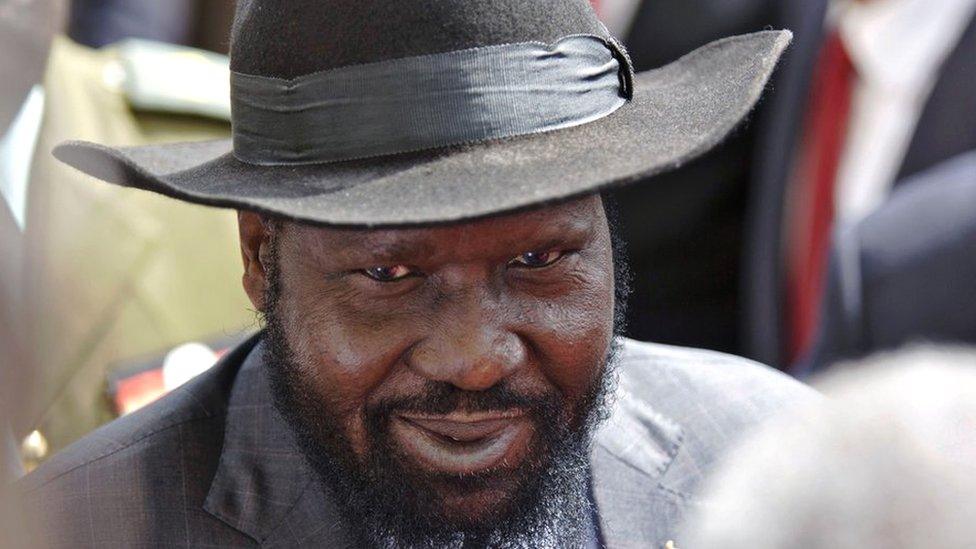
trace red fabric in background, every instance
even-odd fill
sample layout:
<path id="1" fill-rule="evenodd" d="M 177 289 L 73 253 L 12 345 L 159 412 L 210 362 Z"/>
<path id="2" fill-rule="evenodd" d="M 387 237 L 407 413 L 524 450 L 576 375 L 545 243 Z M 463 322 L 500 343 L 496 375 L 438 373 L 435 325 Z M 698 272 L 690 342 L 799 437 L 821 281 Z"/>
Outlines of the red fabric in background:
<path id="1" fill-rule="evenodd" d="M 590 0 L 590 2 L 597 14 L 600 15 L 600 11 L 599 6 L 600 0 Z"/>
<path id="2" fill-rule="evenodd" d="M 802 358 L 812 345 L 819 321 L 821 301 L 834 216 L 834 201 L 835 181 L 844 147 L 851 104 L 852 89 L 856 73 L 838 32 L 834 31 L 827 36 L 818 58 L 806 113 L 801 144 L 794 168 L 789 209 L 786 258 L 787 272 L 788 356 L 792 363 Z"/>

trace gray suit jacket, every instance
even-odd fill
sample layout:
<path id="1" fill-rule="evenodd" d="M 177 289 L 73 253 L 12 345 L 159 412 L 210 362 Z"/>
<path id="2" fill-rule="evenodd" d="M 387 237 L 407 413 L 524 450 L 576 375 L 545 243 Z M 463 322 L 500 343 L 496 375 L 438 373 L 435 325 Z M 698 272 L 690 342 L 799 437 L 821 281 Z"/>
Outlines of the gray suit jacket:
<path id="1" fill-rule="evenodd" d="M 62 452 L 20 483 L 29 515 L 43 517 L 43 539 L 51 546 L 268 546 L 346 547 L 351 543 L 333 499 L 316 483 L 295 447 L 285 423 L 272 408 L 257 336 L 234 351 L 217 367 L 152 406 L 103 427 Z M 697 505 L 696 490 L 703 475 L 726 446 L 748 428 L 787 405 L 812 399 L 812 390 L 761 366 L 722 354 L 626 342 L 612 418 L 597 433 L 592 456 L 593 489 L 604 543 L 611 548 L 656 548 L 671 539 L 688 509 Z"/>

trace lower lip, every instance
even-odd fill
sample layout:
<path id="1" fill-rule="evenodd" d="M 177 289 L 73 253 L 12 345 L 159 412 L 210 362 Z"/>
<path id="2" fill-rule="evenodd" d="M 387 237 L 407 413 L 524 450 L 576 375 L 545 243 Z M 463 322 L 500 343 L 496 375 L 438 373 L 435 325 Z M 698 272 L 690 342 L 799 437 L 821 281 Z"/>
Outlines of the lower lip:
<path id="1" fill-rule="evenodd" d="M 424 428 L 402 417 L 396 417 L 393 421 L 391 433 L 407 456 L 417 461 L 422 467 L 442 473 L 460 475 L 480 473 L 494 469 L 513 466 L 524 454 L 528 447 L 532 429 L 529 421 L 525 417 L 514 418 L 507 422 L 496 431 L 480 439 L 471 441 L 455 441 Z"/>

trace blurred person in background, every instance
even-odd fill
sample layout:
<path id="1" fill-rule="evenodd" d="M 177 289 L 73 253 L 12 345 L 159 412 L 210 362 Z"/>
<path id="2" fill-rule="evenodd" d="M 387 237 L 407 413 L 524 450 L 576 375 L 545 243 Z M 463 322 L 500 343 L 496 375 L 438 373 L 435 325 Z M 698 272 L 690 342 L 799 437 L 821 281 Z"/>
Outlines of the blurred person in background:
<path id="1" fill-rule="evenodd" d="M 142 143 L 223 138 L 229 135 L 228 71 L 226 56 L 159 42 L 129 39 L 97 49 L 48 33 L 47 70 L 42 82 L 43 103 L 36 106 L 36 148 L 19 161 L 30 168 L 11 204 L 18 217 L 20 259 L 3 262 L 4 283 L 16 298 L 2 303 L 21 355 L 5 369 L 14 381 L 9 384 L 9 420 L 28 469 L 101 424 L 172 389 L 179 381 L 216 361 L 216 352 L 177 352 L 188 342 L 204 342 L 212 347 L 233 345 L 255 321 L 243 292 L 231 286 L 204 288 L 202 281 L 239 273 L 234 216 L 116 188 L 92 187 L 89 178 L 56 162 L 49 151 L 65 139 L 95 139 L 110 143 Z M 115 8 L 143 15 L 134 3 L 80 2 L 71 6 L 72 17 L 97 25 L 102 19 L 86 15 L 86 10 Z M 156 21 L 132 16 L 117 37 L 155 36 Z M 207 269 L 187 268 L 189 261 L 207 265 Z M 226 42 L 226 28 L 211 42 Z M 164 10 L 170 2 L 158 2 Z"/>
<path id="2" fill-rule="evenodd" d="M 25 540 L 21 539 L 26 519 L 17 513 L 23 503 L 10 492 L 11 483 L 24 472 L 19 445 L 20 438 L 15 435 L 11 419 L 18 406 L 23 405 L 22 390 L 31 384 L 31 372 L 25 362 L 26 351 L 23 318 L 25 304 L 22 299 L 23 278 L 21 268 L 26 251 L 24 232 L 26 193 L 32 159 L 38 136 L 44 99 L 41 83 L 50 47 L 51 38 L 59 27 L 61 5 L 57 2 L 48 0 L 0 0 L 0 87 L 0 533 L 0 546 L 19 547 Z"/>
<path id="3" fill-rule="evenodd" d="M 919 341 L 976 344 L 976 154 L 975 150 L 922 171 L 906 179 L 884 204 L 859 222 L 836 232 L 817 344 L 797 373 L 807 376 L 821 371 L 830 364 Z"/>
<path id="4" fill-rule="evenodd" d="M 774 421 L 735 448 L 707 484 L 705 503 L 686 525 L 686 533 L 677 546 L 693 549 L 909 549 L 922 548 L 969 549 L 976 538 L 976 386 L 976 348 L 917 347 L 840 366 L 815 385 L 827 395 L 828 402 L 787 421 Z"/>
<path id="5" fill-rule="evenodd" d="M 801 362 L 811 354 L 819 323 L 832 235 L 856 224 L 885 203 L 893 190 L 918 179 L 911 177 L 976 147 L 976 31 L 976 0 L 803 0 L 808 19 L 803 25 L 816 23 L 820 29 L 818 40 L 798 41 L 792 56 L 793 65 L 780 74 L 779 89 L 766 106 L 757 143 L 748 217 L 747 252 L 744 274 L 749 355 L 784 367 Z"/>
<path id="6" fill-rule="evenodd" d="M 59 25 L 59 3 L 49 0 L 1 0 L 0 6 L 0 67 L 3 83 L 0 87 L 0 258 L 0 384 L 0 483 L 6 483 L 22 471 L 10 420 L 12 412 L 20 404 L 19 391 L 29 384 L 30 370 L 23 366 L 26 350 L 23 320 L 26 305 L 22 300 L 23 281 L 21 268 L 25 252 L 24 236 L 26 196 L 31 164 L 40 129 L 44 97 L 41 83 L 50 47 L 50 42 Z"/>
<path id="7" fill-rule="evenodd" d="M 976 93 L 974 0 L 780 0 L 692 1 L 597 0 L 597 8 L 608 25 L 621 31 L 638 68 L 658 67 L 688 45 L 697 45 L 717 33 L 754 31 L 768 26 L 793 29 L 796 40 L 773 79 L 771 92 L 748 123 L 718 149 L 660 178 L 660 186 L 636 186 L 616 193 L 635 278 L 634 304 L 629 313 L 629 333 L 637 338 L 730 350 L 787 369 L 809 355 L 816 335 L 831 235 L 837 227 L 854 224 L 885 201 L 890 191 L 914 175 L 975 147 L 976 108 L 970 98 Z"/>

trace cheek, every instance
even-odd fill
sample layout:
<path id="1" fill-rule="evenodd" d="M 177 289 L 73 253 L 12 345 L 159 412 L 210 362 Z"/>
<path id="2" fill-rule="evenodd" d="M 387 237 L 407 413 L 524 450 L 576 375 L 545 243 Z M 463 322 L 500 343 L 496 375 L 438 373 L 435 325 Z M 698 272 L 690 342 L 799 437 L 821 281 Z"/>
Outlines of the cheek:
<path id="1" fill-rule="evenodd" d="M 600 374 L 612 341 L 613 333 L 613 298 L 614 292 L 612 275 L 603 273 L 603 269 L 598 268 L 580 279 L 580 283 L 572 291 L 548 300 L 532 313 L 531 331 L 526 334 L 539 354 L 545 376 L 569 398 L 574 399 L 590 388 Z"/>
<path id="2" fill-rule="evenodd" d="M 343 305 L 340 296 L 303 292 L 282 300 L 281 315 L 287 337 L 296 362 L 302 369 L 321 403 L 341 424 L 342 431 L 360 457 L 367 451 L 364 418 L 365 405 L 373 394 L 395 371 L 402 355 L 409 346 L 406 330 L 397 330 L 394 322 L 372 322 L 361 313 Z"/>

